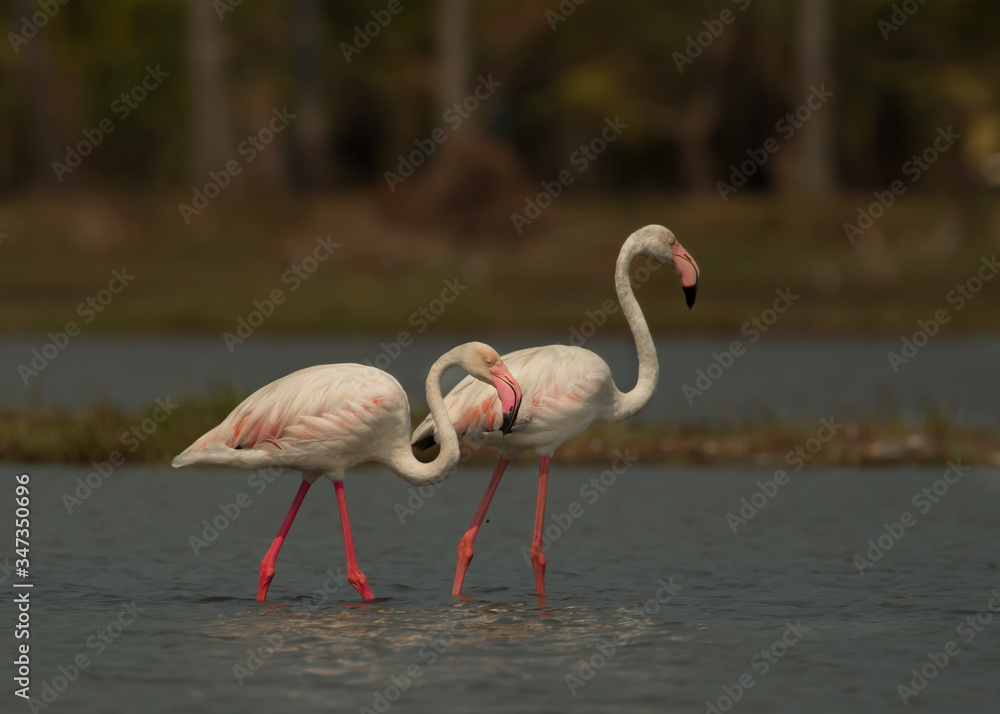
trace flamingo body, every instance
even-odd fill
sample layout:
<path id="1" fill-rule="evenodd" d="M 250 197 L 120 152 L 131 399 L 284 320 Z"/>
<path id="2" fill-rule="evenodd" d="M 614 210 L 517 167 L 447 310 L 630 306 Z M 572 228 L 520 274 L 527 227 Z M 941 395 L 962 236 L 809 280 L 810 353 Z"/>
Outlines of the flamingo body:
<path id="1" fill-rule="evenodd" d="M 380 369 L 358 364 L 330 364 L 310 367 L 294 372 L 263 387 L 245 399 L 228 417 L 173 460 L 175 468 L 199 463 L 255 469 L 279 465 L 310 473 L 324 473 L 341 481 L 345 470 L 368 461 L 390 464 L 394 452 L 407 450 L 409 442 L 409 404 L 406 394 L 395 378 Z"/>
<path id="2" fill-rule="evenodd" d="M 522 402 L 518 418 L 509 433 L 503 435 L 491 428 L 501 414 L 501 406 L 496 394 L 483 384 L 469 377 L 464 378 L 444 397 L 449 417 L 460 439 L 496 448 L 509 460 L 522 451 L 534 451 L 540 455 L 552 455 L 558 446 L 580 434 L 593 423 L 614 419 L 617 392 L 610 369 L 604 360 L 591 351 L 575 346 L 550 345 L 517 350 L 501 357 L 515 375 L 522 390 Z M 428 418 L 414 432 L 413 437 L 416 447 L 429 447 L 435 437 L 434 422 Z"/>
<path id="3" fill-rule="evenodd" d="M 650 224 L 631 234 L 622 246 L 616 266 L 615 282 L 621 308 L 634 336 L 640 364 L 636 387 L 624 393 L 617 388 L 607 363 L 591 351 L 577 347 L 553 345 L 525 349 L 503 356 L 522 386 L 524 400 L 519 417 L 507 433 L 494 434 L 488 429 L 496 413 L 495 399 L 471 380 L 465 378 L 444 398 L 449 418 L 458 435 L 479 444 L 497 447 L 501 456 L 470 525 L 459 544 L 453 595 L 461 595 L 464 578 L 473 554 L 473 544 L 509 460 L 524 450 L 533 450 L 539 457 L 539 477 L 534 526 L 530 555 L 538 594 L 545 595 L 544 573 L 546 564 L 542 536 L 550 459 L 558 446 L 583 432 L 593 422 L 614 423 L 632 416 L 644 407 L 655 390 L 660 369 L 652 337 L 632 290 L 629 269 L 633 259 L 642 254 L 661 264 L 670 264 L 680 279 L 689 309 L 694 304 L 700 273 L 696 262 L 666 227 Z M 437 439 L 436 426 L 426 419 L 414 433 L 414 447 L 427 448 Z"/>
<path id="4" fill-rule="evenodd" d="M 492 384 L 499 398 L 500 416 L 494 428 L 506 432 L 515 421 L 521 401 L 521 389 L 494 349 L 482 343 L 473 342 L 455 347 L 436 361 L 427 376 L 426 392 L 432 420 L 442 428 L 442 451 L 432 462 L 422 463 L 413 456 L 410 446 L 410 415 L 408 399 L 398 382 L 382 370 L 357 364 L 324 365 L 302 369 L 266 385 L 244 400 L 216 427 L 205 434 L 172 461 L 174 467 L 203 464 L 255 469 L 277 465 L 301 470 L 303 482 L 261 566 L 257 600 L 264 601 L 273 576 L 275 560 L 310 486 L 324 474 L 334 482 L 347 558 L 348 580 L 366 600 L 374 598 L 357 563 L 343 486 L 344 470 L 367 461 L 382 462 L 404 479 L 417 486 L 439 483 L 454 471 L 459 461 L 458 439 L 448 421 L 439 383 L 446 369 L 459 365 L 476 379 Z"/>

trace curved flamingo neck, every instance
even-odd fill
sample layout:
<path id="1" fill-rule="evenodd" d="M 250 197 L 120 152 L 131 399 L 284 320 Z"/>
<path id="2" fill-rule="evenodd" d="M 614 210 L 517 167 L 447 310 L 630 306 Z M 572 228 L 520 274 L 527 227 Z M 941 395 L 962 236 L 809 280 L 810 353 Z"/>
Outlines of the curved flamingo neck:
<path id="1" fill-rule="evenodd" d="M 635 340 L 639 363 L 637 382 L 629 392 L 618 391 L 611 410 L 604 420 L 608 422 L 617 422 L 632 416 L 641 410 L 648 402 L 656 388 L 659 372 L 659 365 L 653 340 L 639 304 L 634 295 L 630 277 L 630 266 L 635 257 L 646 254 L 646 250 L 635 233 L 623 245 L 616 263 L 615 280 L 620 306 Z"/>
<path id="2" fill-rule="evenodd" d="M 453 350 L 440 357 L 430 368 L 426 382 L 426 395 L 427 401 L 440 445 L 440 451 L 435 459 L 425 463 L 418 460 L 413 454 L 411 449 L 408 428 L 404 438 L 398 441 L 394 449 L 391 461 L 388 465 L 403 479 L 416 486 L 435 484 L 442 481 L 453 472 L 459 461 L 460 455 L 459 440 L 449 417 L 441 392 L 441 381 L 444 373 L 450 368 L 460 364 L 459 355 Z"/>

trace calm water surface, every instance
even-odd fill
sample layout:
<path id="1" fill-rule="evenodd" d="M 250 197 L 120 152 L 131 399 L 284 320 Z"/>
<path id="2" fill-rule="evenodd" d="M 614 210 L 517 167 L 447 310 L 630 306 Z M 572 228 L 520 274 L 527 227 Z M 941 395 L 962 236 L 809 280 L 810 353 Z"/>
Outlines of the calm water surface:
<path id="1" fill-rule="evenodd" d="M 911 499 L 942 477 L 945 467 L 871 471 L 814 470 L 795 475 L 735 535 L 726 521 L 772 472 L 741 468 L 709 469 L 634 466 L 601 490 L 586 485 L 602 468 L 555 467 L 549 493 L 548 599 L 534 596 L 531 569 L 520 551 L 530 540 L 536 472 L 529 463 L 509 470 L 479 537 L 463 600 L 449 596 L 456 547 L 488 477 L 487 469 L 463 468 L 425 501 L 385 469 L 360 470 L 346 483 L 358 554 L 377 600 L 367 605 L 335 577 L 344 560 L 333 487 L 321 481 L 309 494 L 278 562 L 270 603 L 255 603 L 257 568 L 298 485 L 296 476 L 248 482 L 248 472 L 122 467 L 69 514 L 62 500 L 87 468 L 6 465 L 10 490 L 14 472 L 32 475 L 31 642 L 32 688 L 37 697 L 81 654 L 88 665 L 45 712 L 95 712 L 396 712 L 706 712 L 710 701 L 736 712 L 996 712 L 1000 685 L 1000 613 L 988 612 L 992 589 L 1000 587 L 1000 547 L 996 535 L 1000 472 L 977 467 L 921 512 Z M 852 558 L 909 510 L 916 523 L 861 577 Z M 960 651 L 905 707 L 896 687 L 953 641 Z M 245 508 L 197 557 L 190 541 L 243 494 Z M 137 615 L 118 634 L 122 603 L 133 604 Z M 12 507 L 0 514 L 3 536 L 10 543 Z M 3 682 L 10 688 L 10 647 L 6 648 Z M 4 632 L 11 632 L 12 608 L 3 606 Z M 978 631 L 961 626 L 979 613 Z"/>

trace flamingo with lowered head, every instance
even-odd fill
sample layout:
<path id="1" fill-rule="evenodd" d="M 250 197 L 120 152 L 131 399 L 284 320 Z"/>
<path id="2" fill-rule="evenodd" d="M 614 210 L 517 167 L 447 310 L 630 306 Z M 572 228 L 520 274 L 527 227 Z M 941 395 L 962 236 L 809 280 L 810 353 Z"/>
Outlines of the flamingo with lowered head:
<path id="1" fill-rule="evenodd" d="M 474 379 L 490 385 L 501 405 L 495 416 L 483 424 L 484 430 L 508 431 L 516 418 L 521 400 L 521 388 L 495 350 L 484 343 L 470 342 L 450 350 L 432 365 L 425 385 L 431 420 L 437 425 L 442 447 L 440 454 L 428 464 L 414 458 L 410 445 L 410 411 L 406 393 L 392 376 L 377 368 L 356 364 L 332 364 L 302 369 L 266 385 L 243 401 L 222 423 L 201 437 L 172 461 L 174 468 L 196 464 L 233 466 L 252 470 L 280 464 L 301 471 L 303 480 L 278 533 L 261 564 L 257 600 L 263 602 L 274 574 L 274 565 L 285 538 L 310 486 L 324 474 L 334 482 L 346 553 L 348 580 L 366 601 L 374 597 L 357 563 L 343 488 L 344 470 L 367 461 L 381 462 L 416 487 L 441 482 L 455 470 L 460 457 L 459 440 L 449 421 L 441 392 L 441 378 L 449 367 L 460 366 Z"/>
<path id="2" fill-rule="evenodd" d="M 634 232 L 623 244 L 616 264 L 615 283 L 621 308 L 635 339 L 639 361 L 636 387 L 623 393 L 616 387 L 608 364 L 593 352 L 576 346 L 552 345 L 519 350 L 503 356 L 503 360 L 516 375 L 526 397 L 520 415 L 510 431 L 499 434 L 488 430 L 500 408 L 495 396 L 467 376 L 444 399 L 458 437 L 499 449 L 500 457 L 471 525 L 459 543 L 457 568 L 452 593 L 459 596 L 473 553 L 473 543 L 508 462 L 524 450 L 533 450 L 540 458 L 538 492 L 532 542 L 530 553 L 538 595 L 545 595 L 544 575 L 546 560 L 543 552 L 542 535 L 550 458 L 560 445 L 580 434 L 592 423 L 617 423 L 635 414 L 649 401 L 656 387 L 659 368 L 653 340 L 632 289 L 629 271 L 633 259 L 642 254 L 662 264 L 670 263 L 680 279 L 689 309 L 694 304 L 700 272 L 696 263 L 668 229 L 658 225 L 648 225 Z M 414 448 L 426 449 L 442 438 L 438 420 L 426 419 L 413 433 Z"/>

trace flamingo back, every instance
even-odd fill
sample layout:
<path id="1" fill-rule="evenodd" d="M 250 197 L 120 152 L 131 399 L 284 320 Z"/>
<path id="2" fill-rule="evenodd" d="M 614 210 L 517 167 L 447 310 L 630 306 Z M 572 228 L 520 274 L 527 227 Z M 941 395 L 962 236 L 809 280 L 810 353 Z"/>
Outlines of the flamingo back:
<path id="1" fill-rule="evenodd" d="M 174 467 L 196 464 L 227 465 L 253 469 L 273 465 L 284 465 L 298 470 L 342 474 L 344 469 L 369 460 L 385 461 L 400 441 L 409 441 L 409 407 L 405 393 L 393 377 L 378 369 L 357 364 L 335 364 L 310 367 L 290 374 L 259 389 L 240 404 L 216 427 L 205 434 L 173 460 Z"/>

